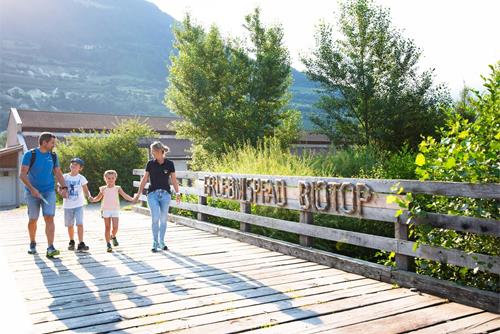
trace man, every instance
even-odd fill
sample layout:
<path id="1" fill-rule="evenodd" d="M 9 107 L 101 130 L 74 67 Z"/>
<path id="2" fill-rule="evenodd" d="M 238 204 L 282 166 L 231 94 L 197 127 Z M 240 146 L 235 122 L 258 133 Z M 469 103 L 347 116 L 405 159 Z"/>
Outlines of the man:
<path id="1" fill-rule="evenodd" d="M 59 251 L 53 245 L 55 232 L 54 219 L 56 204 L 56 199 L 54 175 L 61 186 L 61 194 L 65 199 L 67 196 L 67 188 L 59 163 L 57 156 L 52 151 L 56 143 L 56 136 L 48 132 L 43 132 L 39 137 L 39 147 L 25 153 L 23 157 L 20 178 L 26 187 L 26 197 L 29 219 L 28 228 L 30 240 L 28 254 L 36 254 L 36 243 L 35 239 L 40 208 L 41 207 L 46 225 L 45 229 L 48 245 L 46 256 L 50 258 L 59 255 Z"/>

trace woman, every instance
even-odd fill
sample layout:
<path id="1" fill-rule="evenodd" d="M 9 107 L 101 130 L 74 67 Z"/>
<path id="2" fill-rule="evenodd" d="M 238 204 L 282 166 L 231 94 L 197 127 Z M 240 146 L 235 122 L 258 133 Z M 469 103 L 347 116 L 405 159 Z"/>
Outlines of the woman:
<path id="1" fill-rule="evenodd" d="M 152 252 L 156 252 L 159 250 L 169 250 L 164 240 L 167 224 L 167 219 L 171 195 L 170 183 L 172 184 L 176 193 L 176 201 L 178 205 L 180 202 L 179 186 L 176 178 L 175 169 L 173 162 L 166 159 L 166 155 L 170 148 L 157 141 L 150 145 L 152 159 L 147 163 L 144 176 L 142 178 L 136 198 L 138 199 L 140 195 L 143 191 L 146 183 L 150 180 L 147 197 L 148 205 L 151 212 L 153 240 Z"/>

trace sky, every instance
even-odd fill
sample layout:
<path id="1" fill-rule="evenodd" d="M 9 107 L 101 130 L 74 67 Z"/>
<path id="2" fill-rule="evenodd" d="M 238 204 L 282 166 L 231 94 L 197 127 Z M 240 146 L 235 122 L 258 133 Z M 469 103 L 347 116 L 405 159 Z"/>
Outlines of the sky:
<path id="1" fill-rule="evenodd" d="M 424 52 L 419 65 L 422 69 L 435 68 L 436 82 L 443 82 L 447 84 L 453 96 L 457 97 L 464 84 L 480 90 L 483 82 L 480 76 L 490 74 L 488 66 L 500 60 L 500 27 L 499 22 L 500 0 L 375 0 L 376 3 L 390 9 L 393 25 L 404 32 L 405 37 L 412 38 Z M 163 11 L 180 21 L 188 10 L 196 21 L 206 27 L 216 24 L 225 36 L 242 36 L 244 32 L 242 26 L 245 15 L 249 13 L 257 6 L 261 8 L 262 18 L 265 24 L 281 24 L 284 30 L 286 46 L 289 48 L 293 66 L 300 70 L 305 70 L 300 60 L 300 54 L 307 54 L 314 46 L 314 34 L 316 25 L 322 20 L 335 24 L 338 11 L 338 2 L 334 0 L 309 0 L 305 1 L 287 0 L 148 0 L 154 3 Z"/>

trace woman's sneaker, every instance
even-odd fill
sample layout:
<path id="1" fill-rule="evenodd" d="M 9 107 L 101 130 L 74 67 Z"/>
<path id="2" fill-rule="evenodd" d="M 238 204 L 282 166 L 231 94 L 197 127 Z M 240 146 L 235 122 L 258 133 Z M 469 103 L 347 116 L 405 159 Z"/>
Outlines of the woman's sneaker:
<path id="1" fill-rule="evenodd" d="M 113 245 L 114 246 L 116 247 L 120 245 L 119 244 L 116 238 L 116 236 L 112 236 L 114 237 L 111 237 Z"/>
<path id="2" fill-rule="evenodd" d="M 46 257 L 48 258 L 52 258 L 58 255 L 60 255 L 60 254 L 59 250 L 55 249 L 52 245 L 51 247 L 47 248 Z"/>
<path id="3" fill-rule="evenodd" d="M 69 252 L 70 251 L 74 251 L 75 249 L 75 242 L 74 240 L 70 240 L 68 247 Z"/>
<path id="4" fill-rule="evenodd" d="M 111 244 L 112 243 L 107 243 L 107 252 L 109 253 L 113 252 L 113 250 Z"/>
<path id="5" fill-rule="evenodd" d="M 153 241 L 153 245 L 151 251 L 154 253 L 158 252 L 158 243 L 154 242 Z"/>
<path id="6" fill-rule="evenodd" d="M 77 249 L 78 252 L 84 252 L 89 250 L 89 248 L 83 241 L 79 243 Z"/>
<path id="7" fill-rule="evenodd" d="M 165 243 L 161 242 L 159 248 L 164 251 L 167 251 L 168 249 L 167 245 Z"/>
<path id="8" fill-rule="evenodd" d="M 37 254 L 36 247 L 36 242 L 30 242 L 29 251 L 28 249 L 28 254 L 34 255 Z"/>

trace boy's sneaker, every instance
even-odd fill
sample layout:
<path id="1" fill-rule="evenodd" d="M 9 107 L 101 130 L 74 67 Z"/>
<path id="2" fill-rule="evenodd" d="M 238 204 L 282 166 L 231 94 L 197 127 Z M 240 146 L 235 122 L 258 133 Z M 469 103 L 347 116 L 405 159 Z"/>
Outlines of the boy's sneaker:
<path id="1" fill-rule="evenodd" d="M 82 252 L 90 250 L 89 249 L 89 248 L 83 241 L 79 243 L 77 249 L 78 252 Z"/>
<path id="2" fill-rule="evenodd" d="M 69 252 L 70 251 L 74 251 L 75 249 L 75 242 L 74 240 L 70 240 L 68 247 Z"/>
<path id="3" fill-rule="evenodd" d="M 111 244 L 112 243 L 107 243 L 107 252 L 109 253 L 113 252 L 113 250 Z"/>
<path id="4" fill-rule="evenodd" d="M 114 237 L 111 237 L 113 244 L 113 246 L 117 247 L 118 245 L 119 247 L 119 244 L 116 238 L 116 236 L 112 236 Z"/>
<path id="5" fill-rule="evenodd" d="M 153 245 L 151 251 L 154 253 L 158 252 L 158 244 L 157 242 L 153 242 Z"/>
<path id="6" fill-rule="evenodd" d="M 51 245 L 48 249 L 47 247 L 46 257 L 51 258 L 56 257 L 54 256 L 60 255 L 60 251 L 56 249 L 52 246 Z"/>
<path id="7" fill-rule="evenodd" d="M 36 247 L 36 242 L 30 242 L 28 253 L 28 254 L 32 254 L 33 255 L 37 254 Z"/>
<path id="8" fill-rule="evenodd" d="M 167 251 L 168 249 L 167 245 L 163 242 L 161 242 L 159 248 L 164 251 Z"/>

